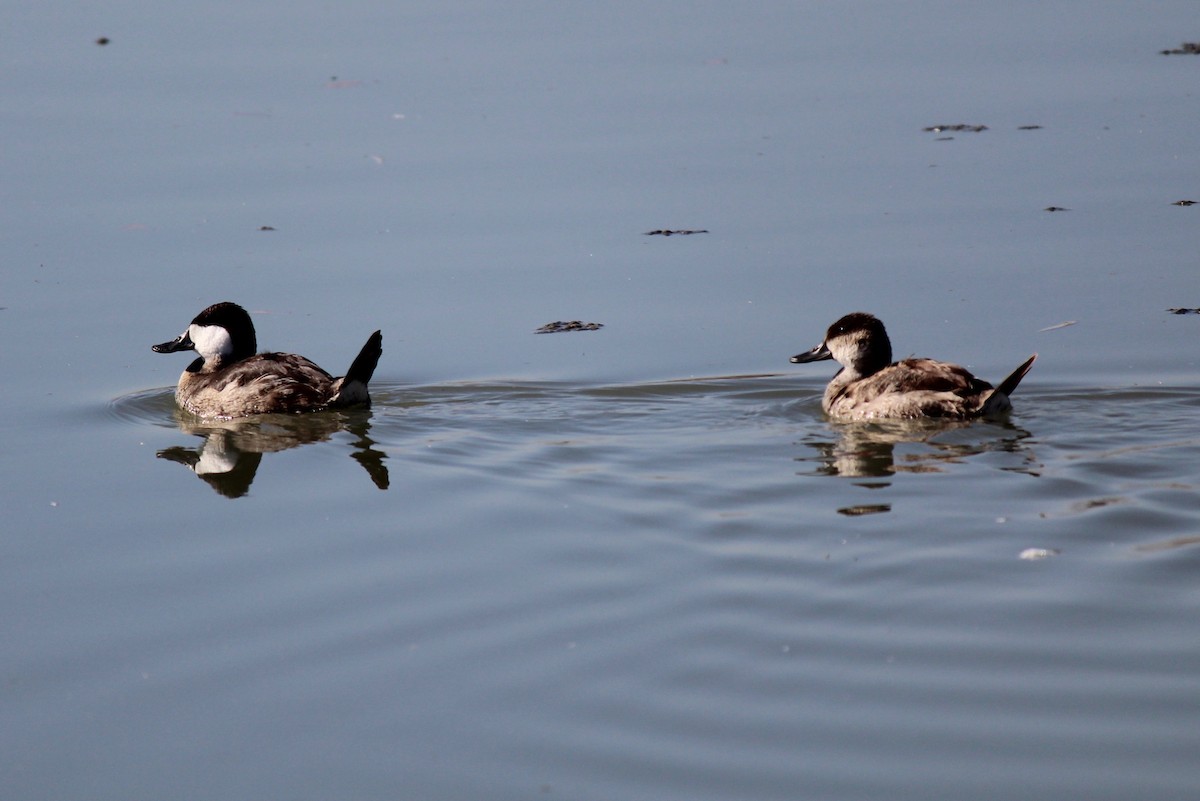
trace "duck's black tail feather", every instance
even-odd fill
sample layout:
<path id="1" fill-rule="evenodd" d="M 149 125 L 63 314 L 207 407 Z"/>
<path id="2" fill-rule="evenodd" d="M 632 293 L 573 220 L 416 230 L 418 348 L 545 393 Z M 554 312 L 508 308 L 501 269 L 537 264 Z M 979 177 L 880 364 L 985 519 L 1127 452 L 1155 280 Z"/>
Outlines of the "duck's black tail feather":
<path id="1" fill-rule="evenodd" d="M 376 330 L 368 339 L 346 373 L 343 381 L 343 385 L 354 383 L 368 384 L 376 368 L 378 361 L 382 354 L 382 340 L 381 331 Z"/>
<path id="2" fill-rule="evenodd" d="M 371 404 L 367 385 L 373 374 L 382 353 L 382 339 L 380 330 L 372 334 L 355 359 L 344 377 L 338 379 L 333 383 L 331 396 L 326 404 L 330 408 L 336 408 Z"/>
<path id="3" fill-rule="evenodd" d="M 1034 353 L 1003 380 L 996 388 L 995 393 L 1001 393 L 1006 396 L 1010 396 L 1031 368 L 1037 357 L 1037 353 Z"/>

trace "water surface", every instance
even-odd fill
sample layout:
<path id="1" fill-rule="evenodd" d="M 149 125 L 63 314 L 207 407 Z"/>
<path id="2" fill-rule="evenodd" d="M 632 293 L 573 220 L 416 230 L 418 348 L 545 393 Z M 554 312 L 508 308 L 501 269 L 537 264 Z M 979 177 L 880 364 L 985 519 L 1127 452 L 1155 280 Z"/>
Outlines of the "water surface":
<path id="1" fill-rule="evenodd" d="M 1167 307 L 1197 307 L 1197 215 L 1198 142 L 1191 114 L 1197 57 L 1158 54 L 1195 35 L 1193 5 L 1014 4 L 993 11 L 947 3 L 610 4 L 587 11 L 550 4 L 219 4 L 196 9 L 129 3 L 25 8 L 6 29 L 3 175 L 3 475 L 0 777 L 12 798 L 472 798 L 1187 799 L 1198 787 L 1200 552 L 1197 315 L 1168 315 Z M 150 353 L 207 304 L 227 298 L 252 310 L 262 348 L 297 350 L 338 373 L 376 327 L 385 338 L 370 411 L 204 424 L 176 411 L 170 391 L 186 360 Z M 897 352 L 956 359 L 993 382 L 1038 351 L 1009 420 L 961 425 L 836 425 L 821 415 L 819 397 L 832 365 L 787 365 L 843 312 L 871 310 L 887 322 Z M 604 323 L 599 331 L 533 335 L 555 319 Z M 957 122 L 988 126 L 980 133 L 923 131 Z M 707 230 L 690 236 L 646 236 L 662 228 Z"/>

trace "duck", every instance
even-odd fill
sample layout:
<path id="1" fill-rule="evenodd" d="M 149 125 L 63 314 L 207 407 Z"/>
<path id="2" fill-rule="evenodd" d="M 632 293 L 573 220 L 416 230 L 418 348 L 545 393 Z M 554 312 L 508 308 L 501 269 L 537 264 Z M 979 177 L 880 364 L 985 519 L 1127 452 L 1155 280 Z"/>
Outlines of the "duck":
<path id="1" fill-rule="evenodd" d="M 311 412 L 344 407 L 370 404 L 368 385 L 382 353 L 382 333 L 378 329 L 368 339 L 344 376 L 336 378 L 305 357 L 293 353 L 257 352 L 257 340 L 252 320 L 245 309 L 233 302 L 219 302 L 202 310 L 177 338 L 151 347 L 157 354 L 194 350 L 198 355 L 180 376 L 174 396 L 179 406 L 202 418 L 232 419 L 262 414 Z"/>
<path id="2" fill-rule="evenodd" d="M 850 421 L 935 418 L 963 420 L 981 417 L 1000 417 L 1012 411 L 1010 396 L 1038 358 L 1036 352 L 996 386 L 976 377 L 962 366 L 926 358 L 909 358 L 893 363 L 891 343 L 883 323 L 875 315 L 855 311 L 840 318 L 828 328 L 822 342 L 809 351 L 791 357 L 790 362 L 799 364 L 832 359 L 843 365 L 824 391 L 821 408 L 832 418 Z"/>

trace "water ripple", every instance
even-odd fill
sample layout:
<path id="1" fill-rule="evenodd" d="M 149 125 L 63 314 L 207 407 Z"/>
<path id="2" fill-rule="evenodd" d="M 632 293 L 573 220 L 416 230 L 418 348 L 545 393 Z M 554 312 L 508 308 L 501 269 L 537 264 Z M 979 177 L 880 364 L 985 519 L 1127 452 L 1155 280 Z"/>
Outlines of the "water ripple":
<path id="1" fill-rule="evenodd" d="M 454 753 L 488 777 L 514 771 L 551 787 L 604 786 L 611 797 L 639 797 L 663 772 L 676 778 L 663 797 L 775 797 L 797 777 L 796 764 L 822 765 L 820 783 L 863 797 L 890 797 L 894 777 L 933 787 L 910 766 L 930 766 L 929 753 L 954 786 L 985 796 L 999 764 L 1009 765 L 1006 787 L 1034 770 L 1040 787 L 1114 763 L 1113 787 L 1132 793 L 1146 764 L 1177 781 L 1196 744 L 1194 718 L 1183 709 L 1195 692 L 1195 577 L 1200 561 L 1200 439 L 1194 434 L 1200 392 L 1187 388 L 1023 388 L 1016 413 L 1007 422 L 842 425 L 820 414 L 820 383 L 766 375 L 611 385 L 499 381 L 377 386 L 372 410 L 248 424 L 258 437 L 331 421 L 289 459 L 246 433 L 190 429 L 174 410 L 168 389 L 113 400 L 110 415 L 120 426 L 168 429 L 222 443 L 207 465 L 228 461 L 231 446 L 250 447 L 273 472 L 237 505 L 203 494 L 215 509 L 188 496 L 196 517 L 224 522 L 197 539 L 212 543 L 201 558 L 170 550 L 155 584 L 138 592 L 136 626 L 60 646 L 100 654 L 142 653 L 165 698 L 206 687 L 282 726 L 296 706 L 355 710 L 336 718 L 336 735 L 353 754 L 405 732 L 453 732 Z M 393 492 L 381 493 L 330 470 L 329 454 L 345 452 L 387 471 Z M 53 651 L 30 666 L 29 676 L 64 661 Z M 871 772 L 854 771 L 858 753 L 871 754 Z M 422 762 L 439 750 L 413 738 Z"/>

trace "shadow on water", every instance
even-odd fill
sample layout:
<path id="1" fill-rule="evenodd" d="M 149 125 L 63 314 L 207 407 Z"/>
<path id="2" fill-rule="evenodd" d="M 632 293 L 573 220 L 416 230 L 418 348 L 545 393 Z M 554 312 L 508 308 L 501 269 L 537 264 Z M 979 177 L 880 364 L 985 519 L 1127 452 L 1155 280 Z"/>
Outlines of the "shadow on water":
<path id="1" fill-rule="evenodd" d="M 187 467 L 222 496 L 235 499 L 246 495 L 256 475 L 264 454 L 275 453 L 314 443 L 328 441 L 336 433 L 345 431 L 355 436 L 351 457 L 363 467 L 376 487 L 385 491 L 389 486 L 389 472 L 384 462 L 387 456 L 369 435 L 371 409 L 351 409 L 296 415 L 263 415 L 235 420 L 217 420 L 200 418 L 178 408 L 169 390 L 140 393 L 119 399 L 112 404 L 113 411 L 121 418 L 177 428 L 182 433 L 202 439 L 197 447 L 178 445 L 156 451 L 158 458 Z"/>

